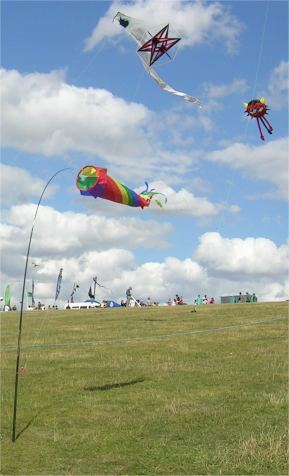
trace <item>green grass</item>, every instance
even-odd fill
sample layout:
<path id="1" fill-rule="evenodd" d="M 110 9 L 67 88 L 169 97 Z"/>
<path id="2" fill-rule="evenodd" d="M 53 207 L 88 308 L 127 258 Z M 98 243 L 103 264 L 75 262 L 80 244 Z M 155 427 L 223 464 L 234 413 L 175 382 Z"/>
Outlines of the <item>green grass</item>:
<path id="1" fill-rule="evenodd" d="M 20 375 L 16 443 L 11 443 L 11 437 L 16 351 L 19 313 L 1 313 L 2 335 L 1 439 L 2 443 L 1 474 L 14 475 L 199 475 L 206 474 L 248 475 L 288 475 L 287 453 L 288 397 L 287 387 L 288 373 L 288 303 L 283 303 L 198 306 L 196 314 L 191 306 L 71 311 L 52 311 L 24 313 L 21 364 L 28 369 L 26 374 Z"/>

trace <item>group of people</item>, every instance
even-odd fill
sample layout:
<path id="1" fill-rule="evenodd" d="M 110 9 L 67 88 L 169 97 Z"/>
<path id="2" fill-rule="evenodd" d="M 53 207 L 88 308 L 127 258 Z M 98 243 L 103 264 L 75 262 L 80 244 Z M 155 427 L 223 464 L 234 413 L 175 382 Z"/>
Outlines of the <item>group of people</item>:
<path id="1" fill-rule="evenodd" d="M 7 305 L 6 304 L 3 308 L 3 311 L 7 312 L 10 311 L 16 311 L 17 309 L 16 305 L 11 306 Z"/>
<path id="2" fill-rule="evenodd" d="M 215 300 L 214 297 L 208 298 L 206 294 L 203 297 L 199 294 L 197 298 L 194 300 L 194 304 L 196 305 L 205 304 L 215 304 Z M 188 303 L 184 302 L 183 296 L 179 296 L 177 293 L 175 297 L 172 301 L 171 297 L 167 302 L 168 307 L 169 306 L 180 305 L 185 305 Z"/>
<path id="3" fill-rule="evenodd" d="M 160 304 L 156 301 L 152 301 L 150 297 L 148 297 L 146 302 L 141 301 L 134 298 L 132 294 L 132 287 L 130 286 L 126 291 L 126 300 L 121 300 L 121 306 L 128 307 L 134 306 L 136 305 L 140 307 L 147 306 L 157 306 Z M 234 297 L 234 302 L 238 303 L 245 302 L 249 303 L 250 302 L 257 302 L 257 297 L 255 293 L 250 294 L 248 291 L 245 295 L 240 292 L 239 295 Z M 203 297 L 199 293 L 194 302 L 195 305 L 208 304 L 215 304 L 216 302 L 214 297 L 209 298 L 205 293 Z M 168 306 L 183 305 L 187 304 L 184 301 L 183 296 L 176 294 L 174 299 L 169 298 L 166 303 Z"/>
<path id="4" fill-rule="evenodd" d="M 126 291 L 126 300 L 121 300 L 121 306 L 125 307 L 129 307 L 137 305 L 141 307 L 146 306 L 158 306 L 160 302 L 153 301 L 149 296 L 146 301 L 146 302 L 135 299 L 132 294 L 132 287 L 130 286 Z M 174 299 L 171 298 L 170 297 L 166 303 L 168 306 L 183 305 L 188 304 L 184 300 L 183 296 L 176 294 Z M 208 298 L 206 294 L 202 298 L 199 293 L 198 298 L 194 300 L 194 304 L 200 305 L 201 304 L 215 304 L 215 300 L 214 297 Z"/>
<path id="5" fill-rule="evenodd" d="M 194 300 L 194 304 L 196 305 L 207 304 L 215 304 L 215 299 L 214 297 L 208 298 L 208 297 L 205 293 L 203 297 L 199 294 L 197 298 Z"/>
<path id="6" fill-rule="evenodd" d="M 170 306 L 181 305 L 185 305 L 186 303 L 184 301 L 183 296 L 178 296 L 180 295 L 176 294 L 174 299 L 172 300 L 170 297 L 168 301 L 167 300 L 167 305 Z"/>
<path id="7" fill-rule="evenodd" d="M 257 298 L 256 294 L 254 292 L 251 294 L 248 292 L 247 291 L 245 295 L 241 294 L 243 293 L 241 292 L 240 291 L 236 301 L 238 303 L 246 302 L 247 303 L 253 302 L 257 302 L 258 299 Z"/>
<path id="8" fill-rule="evenodd" d="M 121 300 L 121 306 L 124 307 L 132 307 L 136 306 L 140 307 L 153 306 L 159 306 L 159 302 L 153 301 L 149 296 L 146 301 L 145 303 L 144 301 L 137 299 L 136 300 L 132 294 L 132 287 L 129 287 L 126 291 L 126 300 Z"/>

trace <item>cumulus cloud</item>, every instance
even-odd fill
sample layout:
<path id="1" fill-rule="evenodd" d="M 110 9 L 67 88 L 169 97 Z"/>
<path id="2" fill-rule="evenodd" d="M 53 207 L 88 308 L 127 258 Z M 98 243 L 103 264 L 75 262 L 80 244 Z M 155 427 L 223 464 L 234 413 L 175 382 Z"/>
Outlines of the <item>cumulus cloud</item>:
<path id="1" fill-rule="evenodd" d="M 29 201 L 33 197 L 38 197 L 40 196 L 45 185 L 44 181 L 31 174 L 22 168 L 1 163 L 0 166 L 0 196 L 2 205 L 8 205 L 22 203 Z M 55 187 L 52 185 L 46 192 L 46 196 L 50 196 L 54 193 Z"/>
<path id="2" fill-rule="evenodd" d="M 37 270 L 29 270 L 28 279 L 35 279 L 36 285 L 35 290 L 37 298 L 50 305 L 53 301 L 59 268 L 63 267 L 63 280 L 59 302 L 62 306 L 70 296 L 73 281 L 80 285 L 75 297 L 77 301 L 87 299 L 87 293 L 92 281 L 92 276 L 97 275 L 100 283 L 106 288 L 97 288 L 97 299 L 113 299 L 119 301 L 125 297 L 125 291 L 129 285 L 133 287 L 133 293 L 136 298 L 146 300 L 149 295 L 153 301 L 166 302 L 169 297 L 173 298 L 176 293 L 183 295 L 187 303 L 192 303 L 198 294 L 213 296 L 218 300 L 220 296 L 236 294 L 240 291 L 256 292 L 260 301 L 267 300 L 281 300 L 288 299 L 288 279 L 280 260 L 286 252 L 272 242 L 262 243 L 263 238 L 256 238 L 253 246 L 249 239 L 227 239 L 219 236 L 215 237 L 207 234 L 200 237 L 200 244 L 193 258 L 178 259 L 174 257 L 167 257 L 163 261 L 147 262 L 143 264 L 138 264 L 132 252 L 126 249 L 115 248 L 101 251 L 85 251 L 70 258 L 49 259 L 39 260 L 40 266 Z M 13 300 L 18 302 L 21 291 L 20 272 L 16 278 L 9 267 L 7 274 L 2 274 L 2 283 L 10 282 L 12 290 Z M 253 257 L 254 252 L 261 252 L 260 261 L 266 253 L 266 265 L 261 267 L 257 256 Z M 267 252 L 274 252 L 271 262 L 275 265 L 271 269 Z M 212 248 L 215 254 L 212 259 Z"/>
<path id="3" fill-rule="evenodd" d="M 209 232 L 201 235 L 199 245 L 196 251 L 195 258 L 216 274 L 231 276 L 235 276 L 238 280 L 242 276 L 247 278 L 249 276 L 257 278 L 261 277 L 287 277 L 289 252 L 288 244 L 277 247 L 275 243 L 268 239 L 264 238 L 255 238 L 249 237 L 244 239 L 238 238 L 229 239 L 222 237 L 218 232 Z"/>
<path id="4" fill-rule="evenodd" d="M 289 96 L 289 77 L 288 73 L 289 69 L 289 62 L 281 61 L 277 67 L 273 71 L 271 75 L 269 80 L 268 91 L 268 98 L 266 94 L 266 98 L 272 109 L 279 110 L 286 108 L 288 108 Z"/>
<path id="5" fill-rule="evenodd" d="M 165 302 L 170 297 L 174 297 L 176 293 L 184 296 L 191 301 L 193 297 L 193 289 L 201 282 L 204 284 L 207 278 L 205 270 L 196 262 L 189 258 L 182 260 L 168 256 L 163 262 L 148 262 L 142 265 L 138 266 L 133 270 L 125 270 L 123 273 L 123 282 L 129 285 L 133 286 L 133 291 L 136 296 L 140 296 L 145 300 L 149 295 L 152 300 Z"/>
<path id="6" fill-rule="evenodd" d="M 236 79 L 231 82 L 231 83 L 219 85 L 213 84 L 206 84 L 205 87 L 207 94 L 209 98 L 216 99 L 231 95 L 237 92 L 239 93 L 244 91 L 248 88 L 246 81 L 244 80 L 240 80 Z"/>
<path id="7" fill-rule="evenodd" d="M 30 290 L 32 278 L 35 282 L 35 298 L 46 304 L 53 304 L 55 293 L 57 279 L 60 268 L 63 268 L 63 278 L 58 303 L 62 306 L 69 298 L 73 287 L 73 283 L 77 283 L 79 287 L 75 295 L 75 299 L 84 300 L 88 298 L 88 292 L 89 288 L 92 283 L 92 277 L 97 275 L 99 283 L 106 287 L 97 289 L 97 299 L 119 299 L 124 295 L 126 283 L 122 281 L 124 269 L 130 270 L 136 268 L 133 254 L 129 251 L 125 249 L 111 248 L 110 250 L 96 251 L 83 251 L 83 248 L 79 248 L 75 255 L 69 258 L 64 256 L 48 258 L 37 258 L 39 267 L 33 268 L 29 265 L 26 285 L 26 289 Z M 17 260 L 13 260 L 14 255 L 10 253 L 8 266 L 3 266 L 1 272 L 1 283 L 9 283 L 11 287 L 13 303 L 18 303 L 20 300 L 25 261 L 24 256 L 17 255 Z M 0 292 L 4 291 L 4 287 Z"/>
<path id="8" fill-rule="evenodd" d="M 57 155 L 70 150 L 86 152 L 106 157 L 112 161 L 119 161 L 120 156 L 124 162 L 126 157 L 139 157 L 150 153 L 151 148 L 146 137 L 145 129 L 150 117 L 150 111 L 142 104 L 129 103 L 122 99 L 114 96 L 108 90 L 88 88 L 78 88 L 65 83 L 63 72 L 57 71 L 46 74 L 22 74 L 14 70 L 9 71 L 1 69 L 1 98 L 3 119 L 2 128 L 2 138 L 4 146 L 16 147 L 29 152 L 39 152 L 47 156 Z"/>
<path id="9" fill-rule="evenodd" d="M 131 251 L 119 248 L 112 248 L 108 250 L 98 251 L 85 251 L 70 258 L 53 259 L 40 261 L 40 266 L 37 273 L 37 281 L 49 284 L 56 280 L 59 268 L 63 267 L 62 300 L 65 296 L 68 298 L 70 294 L 73 282 L 77 283 L 80 287 L 77 293 L 77 299 L 83 300 L 87 298 L 87 292 L 92 281 L 92 277 L 97 275 L 99 284 L 103 285 L 103 288 L 97 288 L 98 298 L 111 298 L 115 299 L 123 295 L 124 289 L 127 284 L 123 282 L 123 269 L 132 270 L 136 268 L 134 257 Z"/>
<path id="10" fill-rule="evenodd" d="M 262 289 L 262 299 L 265 301 L 275 301 L 288 300 L 289 296 L 289 280 L 288 280 L 283 284 L 279 283 L 281 282 L 276 282 L 264 283 L 264 285 Z"/>
<path id="11" fill-rule="evenodd" d="M 42 257 L 63 256 L 71 257 L 81 249 L 88 251 L 93 250 L 100 250 L 124 246 L 132 248 L 137 247 L 156 248 L 169 246 L 165 238 L 172 228 L 169 223 L 159 223 L 152 220 L 141 220 L 129 217 L 118 219 L 72 212 L 60 212 L 50 207 L 40 206 L 34 233 L 33 244 L 33 250 L 34 256 Z M 1 226 L 2 244 L 3 252 L 23 253 L 30 230 L 35 211 L 35 204 L 13 206 L 6 218 L 6 224 Z"/>
<path id="12" fill-rule="evenodd" d="M 172 229 L 171 225 L 167 223 L 160 224 L 153 220 L 141 220 L 129 217 L 117 219 L 71 212 L 59 212 L 50 207 L 40 206 L 39 212 L 35 226 L 30 256 L 30 263 L 35 260 L 40 266 L 34 270 L 29 264 L 28 278 L 34 277 L 37 283 L 37 289 L 38 299 L 48 302 L 55 291 L 55 284 L 60 266 L 64 268 L 64 275 L 68 281 L 64 288 L 65 293 L 71 292 L 72 282 L 77 281 L 83 286 L 87 287 L 93 276 L 99 275 L 107 282 L 113 281 L 117 289 L 123 286 L 122 275 L 124 270 L 136 268 L 131 250 L 135 248 L 160 248 L 168 246 L 167 236 Z M 5 216 L 7 222 L 0 226 L 1 248 L 1 283 L 10 283 L 19 299 L 28 241 L 35 210 L 35 204 L 13 206 Z"/>
<path id="13" fill-rule="evenodd" d="M 193 193 L 184 188 L 179 190 L 175 190 L 164 183 L 159 181 L 151 184 L 153 188 L 164 193 L 167 198 L 167 202 L 162 212 L 163 214 L 174 213 L 188 215 L 199 218 L 214 216 L 225 210 L 231 213 L 238 213 L 241 208 L 237 205 L 225 206 L 221 204 L 215 204 L 206 197 L 198 197 Z"/>
<path id="14" fill-rule="evenodd" d="M 242 79 L 235 79 L 231 82 L 226 84 L 220 84 L 206 83 L 203 85 L 206 97 L 207 97 L 206 103 L 208 112 L 210 108 L 214 108 L 214 112 L 218 108 L 220 108 L 220 99 L 236 94 L 240 94 L 246 91 L 248 87 L 246 80 Z"/>
<path id="15" fill-rule="evenodd" d="M 125 289 L 132 285 L 134 297 L 146 300 L 149 295 L 155 301 L 164 302 L 177 293 L 184 296 L 187 302 L 192 303 L 198 294 L 206 294 L 218 298 L 222 295 L 228 295 L 246 291 L 255 292 L 260 300 L 279 300 L 288 299 L 288 275 L 287 271 L 288 255 L 288 245 L 278 246 L 270 240 L 261 237 L 255 238 L 226 238 L 215 232 L 200 235 L 199 244 L 192 257 L 181 259 L 169 256 L 162 261 L 138 263 L 130 247 L 129 240 L 121 243 L 122 247 L 112 246 L 109 250 L 97 243 L 94 248 L 88 240 L 78 244 L 69 254 L 55 252 L 54 243 L 49 251 L 49 239 L 46 250 L 39 254 L 39 236 L 33 241 L 31 260 L 36 259 L 40 266 L 35 269 L 28 268 L 28 280 L 35 279 L 36 285 L 35 292 L 38 299 L 50 305 L 53 301 L 57 276 L 61 266 L 63 270 L 63 282 L 59 302 L 61 306 L 70 297 L 73 281 L 80 286 L 75 297 L 79 300 L 85 300 L 93 276 L 97 275 L 100 283 L 107 288 L 97 288 L 97 298 L 120 300 L 125 297 Z M 6 241 L 3 241 L 7 265 L 2 266 L 2 283 L 10 282 L 14 301 L 18 302 L 21 294 L 21 278 L 24 268 L 24 248 L 19 245 L 21 241 L 18 236 L 18 247 L 9 248 Z"/>
<path id="16" fill-rule="evenodd" d="M 222 237 L 218 232 L 208 232 L 199 237 L 199 244 L 192 258 L 202 266 L 208 278 L 206 281 L 207 290 L 212 291 L 217 296 L 234 295 L 240 292 L 255 292 L 261 301 L 275 301 L 289 299 L 288 261 L 289 253 L 288 243 L 278 246 L 273 241 L 263 237 L 231 238 Z"/>
<path id="17" fill-rule="evenodd" d="M 174 119 L 174 123 L 170 122 L 174 114 L 165 114 L 163 121 L 143 105 L 129 102 L 114 96 L 108 91 L 101 89 L 75 87 L 66 83 L 63 72 L 55 71 L 48 74 L 23 74 L 13 70 L 9 71 L 2 69 L 0 75 L 1 79 L 2 127 L 2 141 L 4 146 L 13 147 L 27 152 L 40 153 L 47 157 L 62 155 L 67 152 L 76 151 L 101 157 L 109 166 L 109 173 L 121 179 L 134 178 L 135 182 L 153 177 L 156 173 L 162 173 L 162 179 L 174 179 L 188 172 L 196 161 L 186 150 L 187 131 L 192 126 L 207 129 L 211 125 L 205 118 L 193 121 L 188 115 L 183 114 Z M 172 133 L 168 141 L 167 126 L 171 129 Z M 174 147 L 174 152 L 169 150 L 172 142 Z M 162 162 L 162 170 L 159 172 L 159 162 Z M 177 171 L 174 165 L 178 162 Z"/>
<path id="18" fill-rule="evenodd" d="M 231 15 L 226 5 L 218 2 L 205 3 L 200 1 L 192 2 L 188 2 L 181 0 L 174 0 L 174 2 L 158 2 L 157 9 L 155 0 L 146 0 L 127 3 L 113 1 L 105 15 L 101 18 L 91 34 L 85 41 L 85 48 L 88 52 L 101 42 L 108 39 L 116 39 L 123 35 L 123 29 L 116 23 L 111 23 L 118 10 L 137 19 L 141 20 L 150 27 L 158 25 L 170 23 L 183 36 L 179 47 L 192 46 L 206 42 L 220 40 L 225 44 L 229 52 L 235 51 L 238 42 L 238 38 L 243 27 L 240 21 L 235 16 Z"/>
<path id="19" fill-rule="evenodd" d="M 223 149 L 210 152 L 204 156 L 207 160 L 228 165 L 233 168 L 239 170 L 248 178 L 253 178 L 271 183 L 275 186 L 275 190 L 266 194 L 268 198 L 288 199 L 288 138 L 284 137 L 256 146 L 252 146 L 247 144 L 235 143 Z"/>

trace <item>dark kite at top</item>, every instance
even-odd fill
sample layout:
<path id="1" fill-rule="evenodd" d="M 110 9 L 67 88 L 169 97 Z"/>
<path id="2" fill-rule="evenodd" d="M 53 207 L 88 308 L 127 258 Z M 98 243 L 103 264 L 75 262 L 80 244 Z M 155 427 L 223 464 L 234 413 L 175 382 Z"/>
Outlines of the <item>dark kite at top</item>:
<path id="1" fill-rule="evenodd" d="M 170 57 L 168 53 L 167 53 L 169 49 L 173 47 L 177 42 L 181 40 L 181 38 L 169 38 L 168 35 L 169 28 L 169 24 L 163 28 L 154 36 L 143 44 L 138 50 L 138 52 L 151 52 L 149 65 L 152 66 L 152 64 L 156 62 L 160 57 L 166 54 Z"/>

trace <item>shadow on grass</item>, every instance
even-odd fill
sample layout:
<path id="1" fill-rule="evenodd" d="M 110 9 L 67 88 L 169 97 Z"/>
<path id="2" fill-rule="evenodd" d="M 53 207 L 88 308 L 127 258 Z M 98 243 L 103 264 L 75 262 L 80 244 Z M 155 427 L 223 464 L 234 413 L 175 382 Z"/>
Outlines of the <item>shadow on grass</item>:
<path id="1" fill-rule="evenodd" d="M 16 436 L 15 441 L 27 430 L 36 419 L 45 409 L 40 411 L 37 414 L 32 417 L 24 427 L 22 430 L 20 430 Z"/>
<path id="2" fill-rule="evenodd" d="M 84 390 L 87 391 L 93 392 L 110 390 L 115 388 L 119 388 L 127 386 L 134 385 L 138 383 L 144 382 L 146 380 L 143 378 L 139 378 L 127 382 L 123 382 L 108 384 L 106 384 L 102 386 L 92 386 L 84 387 Z"/>

